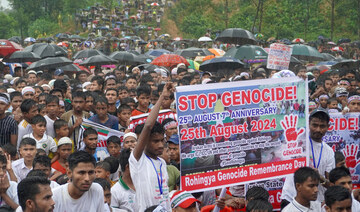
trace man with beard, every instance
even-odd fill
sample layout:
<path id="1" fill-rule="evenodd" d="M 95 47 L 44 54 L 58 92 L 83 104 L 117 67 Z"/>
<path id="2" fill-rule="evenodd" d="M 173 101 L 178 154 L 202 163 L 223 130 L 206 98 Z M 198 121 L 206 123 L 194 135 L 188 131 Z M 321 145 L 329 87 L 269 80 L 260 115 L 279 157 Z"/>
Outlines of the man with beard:
<path id="1" fill-rule="evenodd" d="M 18 185 L 17 190 L 20 207 L 15 211 L 19 212 L 21 211 L 28 212 L 53 212 L 55 202 L 52 198 L 53 194 L 50 187 L 50 181 L 44 177 L 31 176 L 33 177 L 28 177 L 21 181 Z"/>
<path id="2" fill-rule="evenodd" d="M 80 211 L 97 212 L 104 211 L 104 196 L 102 187 L 98 184 L 93 182 L 95 178 L 95 159 L 92 155 L 87 152 L 83 151 L 78 151 L 70 155 L 68 159 L 69 167 L 67 171 L 67 174 L 71 182 L 58 187 L 53 190 L 54 195 L 53 198 L 55 202 L 55 212 L 74 211 Z"/>

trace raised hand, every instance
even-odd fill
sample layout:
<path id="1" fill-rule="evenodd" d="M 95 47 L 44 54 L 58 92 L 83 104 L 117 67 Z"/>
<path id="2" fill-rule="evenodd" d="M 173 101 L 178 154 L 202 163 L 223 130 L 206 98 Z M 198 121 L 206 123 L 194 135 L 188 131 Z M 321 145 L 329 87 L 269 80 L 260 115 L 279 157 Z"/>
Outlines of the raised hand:
<path id="1" fill-rule="evenodd" d="M 281 120 L 281 125 L 284 130 L 285 134 L 285 137 L 288 142 L 297 140 L 298 136 L 305 132 L 304 128 L 299 129 L 299 131 L 296 130 L 298 120 L 298 116 L 296 115 L 292 115 L 292 114 L 290 115 L 286 115 L 284 118 L 284 120 Z"/>
<path id="2" fill-rule="evenodd" d="M 346 165 L 349 168 L 355 168 L 359 161 L 356 157 L 356 154 L 357 156 L 359 146 L 354 144 L 348 145 L 348 143 L 345 147 L 345 149 L 343 151 L 345 157 Z"/>

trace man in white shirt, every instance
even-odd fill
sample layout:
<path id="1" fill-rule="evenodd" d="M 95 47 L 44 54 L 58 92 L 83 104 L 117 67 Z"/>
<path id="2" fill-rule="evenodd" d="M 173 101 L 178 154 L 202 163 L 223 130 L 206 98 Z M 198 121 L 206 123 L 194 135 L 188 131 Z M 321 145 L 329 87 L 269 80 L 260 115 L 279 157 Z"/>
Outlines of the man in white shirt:
<path id="1" fill-rule="evenodd" d="M 352 204 L 354 200 L 352 200 L 350 192 L 345 188 L 341 186 L 331 186 L 325 193 L 325 202 L 326 204 L 324 208 L 325 208 L 326 212 L 335 212 L 344 211 L 349 212 L 354 211 L 352 212 L 356 212 L 359 210 L 353 210 L 352 208 Z"/>
<path id="2" fill-rule="evenodd" d="M 137 207 L 135 211 L 143 211 L 147 208 L 154 205 L 160 205 L 168 211 L 171 211 L 168 184 L 168 175 L 166 167 L 166 162 L 157 156 L 161 156 L 164 149 L 164 129 L 160 123 L 156 122 L 161 104 L 165 95 L 169 96 L 174 89 L 172 84 L 169 83 L 164 86 L 164 90 L 149 115 L 145 122 L 144 127 L 138 139 L 138 142 L 130 156 L 129 160 L 131 177 L 136 191 L 135 202 Z"/>
<path id="3" fill-rule="evenodd" d="M 53 190 L 53 198 L 55 202 L 55 212 L 73 211 L 82 212 L 97 212 L 104 211 L 104 195 L 102 187 L 98 184 L 93 182 L 95 178 L 95 158 L 91 155 L 84 151 L 79 151 L 71 154 L 68 159 L 69 167 L 67 171 L 68 176 L 71 182 L 58 187 Z"/>
<path id="4" fill-rule="evenodd" d="M 59 114 L 59 99 L 58 97 L 53 95 L 49 95 L 46 99 L 46 107 L 47 113 L 44 117 L 46 120 L 46 134 L 52 137 L 53 138 L 55 137 L 54 122 L 58 119 L 57 115 Z"/>
<path id="5" fill-rule="evenodd" d="M 310 148 L 309 152 L 310 156 L 309 166 L 317 170 L 323 180 L 328 179 L 328 175 L 331 170 L 335 167 L 335 163 L 334 152 L 330 146 L 323 142 L 322 143 L 322 138 L 328 130 L 330 118 L 326 110 L 319 109 L 315 109 L 310 115 L 309 121 L 310 141 Z M 282 198 L 282 208 L 289 202 L 291 202 L 296 195 L 295 185 L 293 179 L 293 175 L 287 175 L 282 191 L 281 200 Z M 319 189 L 317 201 L 321 203 L 324 200 L 325 184 L 319 185 Z"/>
<path id="6" fill-rule="evenodd" d="M 352 199 L 352 208 L 351 206 L 352 211 L 360 211 L 360 202 L 359 202 L 354 198 L 353 191 L 353 187 L 351 175 L 349 169 L 343 166 L 339 167 L 338 167 L 330 171 L 329 175 L 329 179 L 331 186 L 341 186 L 345 188 L 350 192 Z"/>
<path id="7" fill-rule="evenodd" d="M 307 167 L 302 167 L 297 170 L 294 174 L 294 181 L 297 193 L 295 198 L 281 211 L 284 212 L 317 212 L 321 211 L 321 203 L 316 201 L 318 193 L 318 188 L 320 180 L 320 176 L 313 168 Z"/>
<path id="8" fill-rule="evenodd" d="M 16 212 L 52 212 L 54 208 L 54 202 L 52 198 L 52 192 L 50 186 L 50 181 L 44 177 L 31 176 L 26 178 L 18 184 L 17 190 L 19 201 L 20 207 L 17 208 Z"/>
<path id="9" fill-rule="evenodd" d="M 33 167 L 32 166 L 33 161 L 36 155 L 36 142 L 34 139 L 30 138 L 25 138 L 21 140 L 19 150 L 20 154 L 22 158 L 12 162 L 12 168 L 15 175 L 18 183 L 25 178 L 30 171 Z"/>

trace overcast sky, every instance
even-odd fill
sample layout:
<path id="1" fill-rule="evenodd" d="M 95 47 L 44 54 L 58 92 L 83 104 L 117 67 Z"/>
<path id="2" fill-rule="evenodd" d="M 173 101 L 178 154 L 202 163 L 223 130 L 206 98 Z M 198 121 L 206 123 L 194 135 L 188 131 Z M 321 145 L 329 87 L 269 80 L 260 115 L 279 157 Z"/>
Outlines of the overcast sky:
<path id="1" fill-rule="evenodd" d="M 10 8 L 8 0 L 0 0 L 0 5 L 6 9 Z"/>

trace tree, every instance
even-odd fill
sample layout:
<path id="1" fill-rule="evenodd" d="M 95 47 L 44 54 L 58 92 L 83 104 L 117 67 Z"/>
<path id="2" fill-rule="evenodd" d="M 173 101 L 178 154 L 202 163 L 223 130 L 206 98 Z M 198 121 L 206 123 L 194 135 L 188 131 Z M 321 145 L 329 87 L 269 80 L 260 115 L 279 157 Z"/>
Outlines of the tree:
<path id="1" fill-rule="evenodd" d="M 16 26 L 16 22 L 12 17 L 8 15 L 3 12 L 0 12 L 0 38 L 8 38 L 16 34 L 14 30 L 15 26 Z"/>

